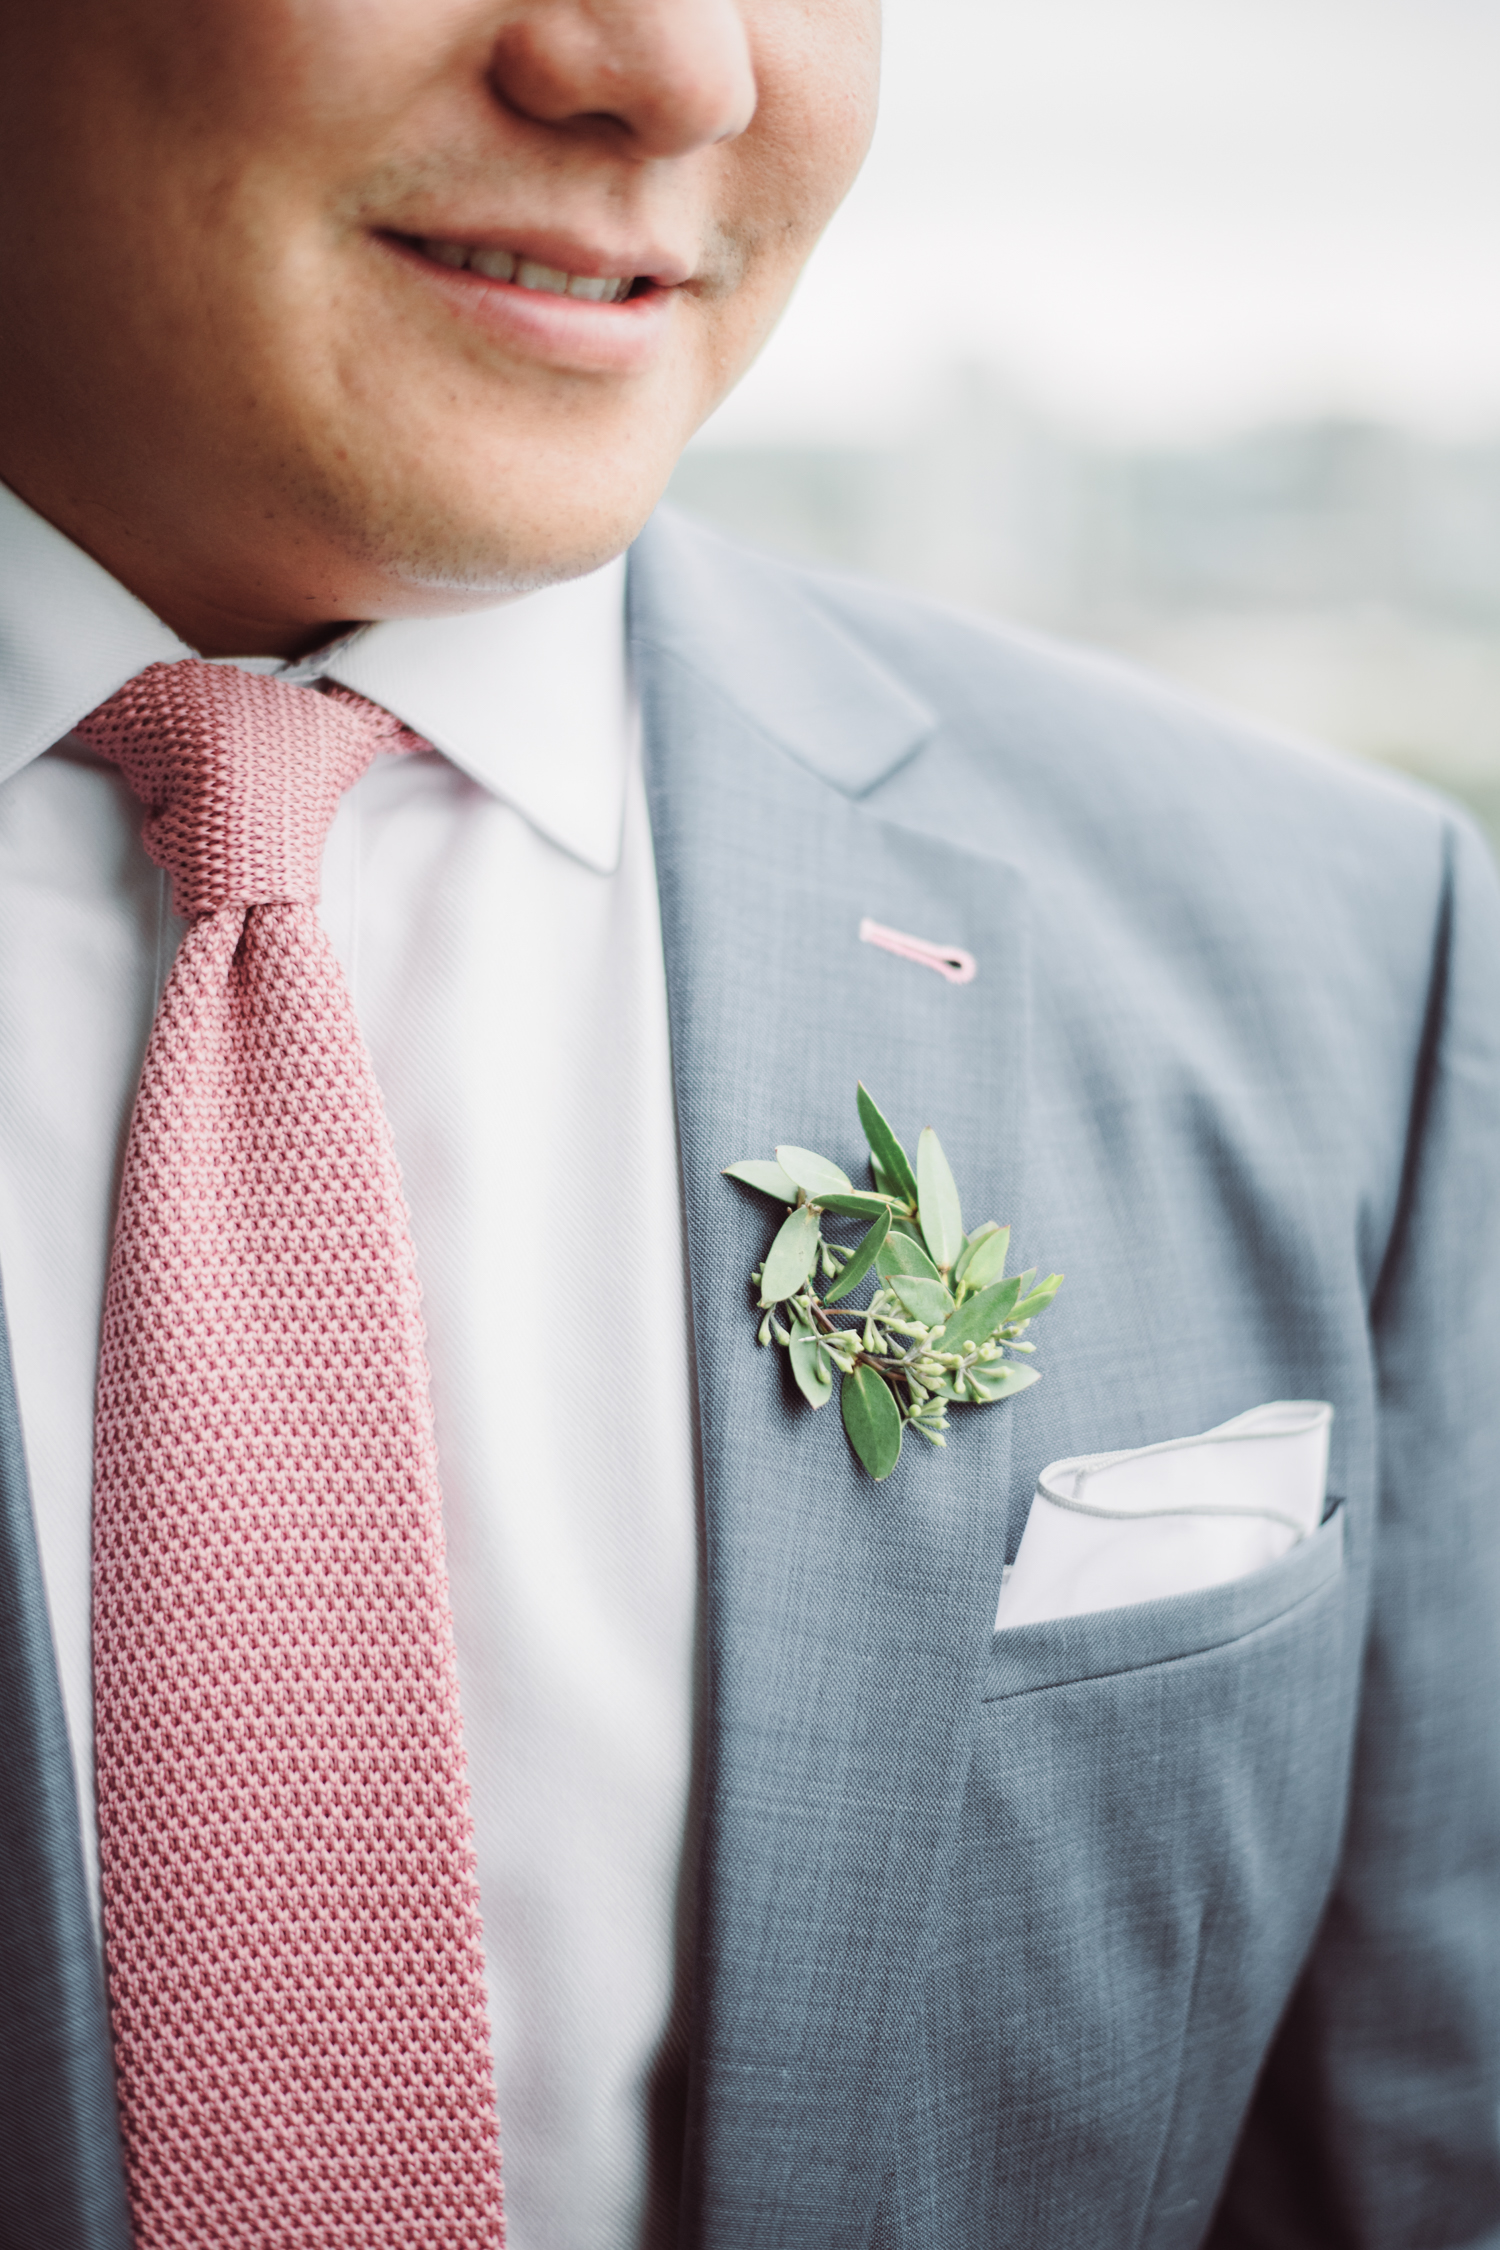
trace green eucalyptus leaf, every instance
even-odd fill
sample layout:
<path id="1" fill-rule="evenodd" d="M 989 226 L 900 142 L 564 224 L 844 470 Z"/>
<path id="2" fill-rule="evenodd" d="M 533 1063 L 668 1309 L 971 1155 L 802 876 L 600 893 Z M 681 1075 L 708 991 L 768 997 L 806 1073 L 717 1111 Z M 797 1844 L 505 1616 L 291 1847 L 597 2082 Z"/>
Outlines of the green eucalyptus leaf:
<path id="1" fill-rule="evenodd" d="M 878 1256 L 877 1269 L 883 1280 L 899 1274 L 913 1274 L 936 1280 L 940 1278 L 924 1247 L 916 1237 L 898 1221 L 893 1223 L 887 1239 Z"/>
<path id="2" fill-rule="evenodd" d="M 998 1283 L 967 1300 L 947 1322 L 934 1348 L 946 1352 L 962 1351 L 986 1341 L 1010 1317 L 1020 1295 L 1019 1276 L 1007 1281 Z"/>
<path id="3" fill-rule="evenodd" d="M 925 1243 L 937 1267 L 945 1272 L 953 1266 L 965 1244 L 959 1194 L 953 1175 L 935 1131 L 929 1126 L 922 1131 L 918 1142 L 917 1172 L 920 1219 Z"/>
<path id="4" fill-rule="evenodd" d="M 805 1399 L 815 1409 L 825 1405 L 832 1395 L 832 1374 L 814 1330 L 801 1320 L 793 1320 L 789 1354 L 793 1375 Z"/>
<path id="5" fill-rule="evenodd" d="M 794 1381 L 814 1410 L 829 1402 L 838 1372 L 853 1357 L 860 1332 L 872 1354 L 901 1349 L 878 1325 L 883 1316 L 893 1335 L 903 1324 L 893 1316 L 853 1315 L 864 1327 L 825 1334 L 794 1301 L 815 1281 L 821 1253 L 827 1306 L 843 1303 L 873 1272 L 909 1320 L 932 1332 L 920 1359 L 932 1376 L 911 1374 L 911 1402 L 921 1433 L 941 1443 L 945 1403 L 991 1403 L 1021 1392 L 1040 1378 L 1037 1368 L 1014 1357 L 971 1357 L 1004 1336 L 1010 1353 L 1030 1352 L 1016 1331 L 1051 1303 L 1063 1279 L 1055 1273 L 1036 1286 L 1036 1268 L 1006 1280 L 1011 1231 L 991 1220 L 965 1236 L 958 1189 L 936 1133 L 929 1126 L 919 1137 L 915 1168 L 864 1085 L 858 1088 L 859 1114 L 870 1144 L 873 1192 L 855 1187 L 837 1164 L 793 1143 L 777 1148 L 775 1162 L 747 1160 L 726 1167 L 726 1175 L 790 1207 L 760 1271 L 761 1333 L 787 1346 Z M 898 1372 L 888 1382 L 873 1366 L 857 1365 L 841 1381 L 841 1413 L 850 1444 L 869 1475 L 883 1481 L 897 1466 L 904 1424 L 905 1383 Z M 821 1226 L 824 1212 L 869 1222 L 855 1251 L 823 1244 Z M 935 1362 L 957 1354 L 958 1377 Z"/>
<path id="6" fill-rule="evenodd" d="M 902 1145 L 872 1097 L 861 1081 L 857 1093 L 858 1112 L 872 1153 L 872 1163 L 884 1177 L 891 1191 L 909 1205 L 916 1205 L 918 1198 L 917 1177 Z"/>
<path id="7" fill-rule="evenodd" d="M 1034 1318 L 1051 1304 L 1063 1282 L 1064 1277 L 1060 1274 L 1054 1274 L 1018 1302 L 1011 1317 L 1018 1322 Z"/>
<path id="8" fill-rule="evenodd" d="M 991 1221 L 985 1223 L 966 1237 L 965 1245 L 953 1269 L 953 1279 L 956 1285 L 963 1282 L 974 1254 L 982 1242 L 999 1231 L 998 1223 Z"/>
<path id="9" fill-rule="evenodd" d="M 964 1287 L 973 1292 L 981 1291 L 1003 1280 L 1010 1241 L 1010 1230 L 1008 1226 L 974 1239 L 956 1274 Z"/>
<path id="10" fill-rule="evenodd" d="M 792 1212 L 779 1230 L 766 1259 L 762 1278 L 760 1302 L 765 1305 L 779 1302 L 796 1294 L 811 1275 L 816 1262 L 820 1238 L 818 1214 L 805 1204 Z"/>
<path id="11" fill-rule="evenodd" d="M 899 1299 L 911 1319 L 932 1328 L 941 1328 L 954 1311 L 954 1298 L 941 1280 L 916 1275 L 898 1274 L 889 1278 L 888 1286 Z"/>
<path id="12" fill-rule="evenodd" d="M 848 1296 L 864 1279 L 874 1265 L 889 1232 L 891 1222 L 889 1209 L 883 1209 L 863 1237 L 852 1258 L 825 1293 L 823 1302 L 831 1305 Z"/>
<path id="13" fill-rule="evenodd" d="M 787 1204 L 796 1204 L 797 1186 L 778 1164 L 769 1160 L 744 1160 L 724 1168 L 724 1176 L 737 1180 Z"/>
<path id="14" fill-rule="evenodd" d="M 848 1194 L 820 1194 L 815 1199 L 823 1209 L 842 1215 L 872 1218 L 882 1212 L 891 1215 L 892 1201 L 885 1197 L 856 1190 Z"/>
<path id="15" fill-rule="evenodd" d="M 853 1184 L 841 1169 L 816 1153 L 793 1145 L 784 1145 L 777 1148 L 776 1154 L 778 1165 L 809 1197 L 820 1201 L 829 1193 L 850 1193 Z"/>
<path id="16" fill-rule="evenodd" d="M 878 1481 L 887 1478 L 897 1465 L 901 1446 L 902 1418 L 892 1392 L 880 1376 L 868 1366 L 859 1366 L 841 1382 L 841 1408 L 845 1430 L 856 1456 L 871 1477 Z"/>
<path id="17" fill-rule="evenodd" d="M 1040 1371 L 1032 1366 L 998 1359 L 989 1365 L 970 1369 L 968 1380 L 981 1395 L 981 1403 L 993 1403 L 1024 1390 L 1040 1379 Z"/>

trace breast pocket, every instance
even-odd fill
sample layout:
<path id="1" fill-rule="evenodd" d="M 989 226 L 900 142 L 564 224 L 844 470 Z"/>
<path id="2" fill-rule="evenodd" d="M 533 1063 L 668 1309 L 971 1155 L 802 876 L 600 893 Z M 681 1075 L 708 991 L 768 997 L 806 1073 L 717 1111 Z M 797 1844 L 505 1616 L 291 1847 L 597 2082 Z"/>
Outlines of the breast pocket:
<path id="1" fill-rule="evenodd" d="M 1186 1595 L 1013 1628 L 994 1637 L 947 1920 L 948 1961 L 969 1965 L 938 2006 L 959 2011 L 973 2038 L 974 2101 L 989 2101 L 1028 2138 L 1023 2171 L 1000 2159 L 1011 2204 L 1006 2242 L 1050 2243 L 1054 2235 L 1042 2183 L 1066 2175 L 1070 2208 L 1106 2213 L 1132 2244 L 1199 2241 L 1259 2065 L 1316 1931 L 1339 1855 L 1358 1664 L 1342 1509 L 1278 1561 L 1242 1580 Z M 1147 2223 L 1168 2181 L 1179 2218 L 1159 2229 Z"/>
<path id="2" fill-rule="evenodd" d="M 1249 1637 L 1312 1598 L 1341 1575 L 1344 1561 L 1344 1511 L 1339 1507 L 1317 1531 L 1293 1547 L 1281 1559 L 1248 1577 L 1193 1593 L 1009 1628 L 995 1634 L 983 1698 L 990 1702 L 1079 1680 L 1100 1679 L 1199 1654 Z"/>

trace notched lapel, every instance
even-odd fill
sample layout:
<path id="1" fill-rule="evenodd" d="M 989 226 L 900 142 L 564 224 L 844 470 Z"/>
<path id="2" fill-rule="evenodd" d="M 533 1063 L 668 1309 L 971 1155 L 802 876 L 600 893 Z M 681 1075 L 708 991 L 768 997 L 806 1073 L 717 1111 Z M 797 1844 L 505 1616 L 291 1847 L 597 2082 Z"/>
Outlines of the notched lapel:
<path id="1" fill-rule="evenodd" d="M 630 556 L 632 628 L 655 653 L 707 674 L 732 708 L 764 727 L 784 751 L 848 795 L 858 796 L 876 787 L 907 760 L 936 726 L 936 713 L 865 646 L 851 636 L 787 568 L 747 553 L 665 509 L 654 519 Z"/>
<path id="2" fill-rule="evenodd" d="M 1027 1019 L 1026 918 L 1016 871 L 879 819 L 794 761 L 678 651 L 663 647 L 638 611 L 637 679 L 642 695 L 671 1004 L 706 1480 L 707 1765 L 685 2241 L 708 2250 L 826 2250 L 867 2240 L 928 1932 L 952 1846 L 1004 1551 L 1012 1405 L 956 1413 L 946 1453 L 909 1439 L 896 1475 L 877 1486 L 854 1466 L 832 1405 L 816 1416 L 791 1393 L 781 1355 L 758 1350 L 748 1275 L 769 1242 L 772 1207 L 719 1177 L 723 1164 L 793 1138 L 863 1172 L 854 1087 L 864 1077 L 904 1135 L 937 1123 L 967 1198 L 967 1220 L 1018 1217 Z M 974 953 L 979 974 L 963 987 L 858 941 L 862 916 Z M 828 709 L 838 710 L 836 650 L 829 661 Z"/>
<path id="3" fill-rule="evenodd" d="M 87 1897 L 71 1758 L 44 1592 L 3 1308 L 0 1304 L 0 2242 L 26 2245 L 26 2250 L 129 2250 L 130 2241 L 105 1996 Z"/>

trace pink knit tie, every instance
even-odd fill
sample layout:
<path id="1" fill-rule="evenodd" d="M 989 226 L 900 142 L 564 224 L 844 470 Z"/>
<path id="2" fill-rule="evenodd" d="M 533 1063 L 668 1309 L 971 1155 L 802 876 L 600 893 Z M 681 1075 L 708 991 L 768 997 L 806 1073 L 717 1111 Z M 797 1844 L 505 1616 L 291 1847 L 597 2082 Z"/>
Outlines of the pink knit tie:
<path id="1" fill-rule="evenodd" d="M 339 797 L 379 751 L 420 746 L 375 705 L 193 660 L 151 666 L 78 728 L 150 808 L 143 838 L 190 923 L 155 1019 L 127 1148 L 102 1330 L 94 1484 L 94 1648 L 97 1783 L 110 1997 L 135 2240 L 142 2250 L 495 2249 L 504 2239 L 474 1851 L 417 1278 L 394 1152 L 346 986 L 315 912 L 322 844 Z"/>

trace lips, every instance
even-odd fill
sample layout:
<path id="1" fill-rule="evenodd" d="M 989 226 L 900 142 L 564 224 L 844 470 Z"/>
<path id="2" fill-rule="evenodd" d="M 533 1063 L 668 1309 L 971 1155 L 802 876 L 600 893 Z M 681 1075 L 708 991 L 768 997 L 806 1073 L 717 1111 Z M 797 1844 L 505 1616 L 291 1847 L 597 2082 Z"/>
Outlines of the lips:
<path id="1" fill-rule="evenodd" d="M 646 240 L 591 243 L 586 235 L 543 229 L 508 244 L 462 234 L 463 220 L 455 215 L 442 235 L 376 228 L 372 239 L 419 283 L 428 312 L 440 307 L 470 333 L 499 348 L 505 359 L 586 375 L 639 376 L 654 364 L 673 328 L 674 313 L 694 266 L 667 245 Z M 629 261 L 633 271 L 607 273 L 597 269 Z"/>
<path id="2" fill-rule="evenodd" d="M 470 270 L 486 279 L 511 283 L 524 290 L 599 304 L 618 304 L 627 298 L 636 284 L 636 275 L 617 276 L 573 273 L 516 254 L 504 248 L 449 239 L 405 237 L 406 245 L 432 264 L 450 270 Z"/>

